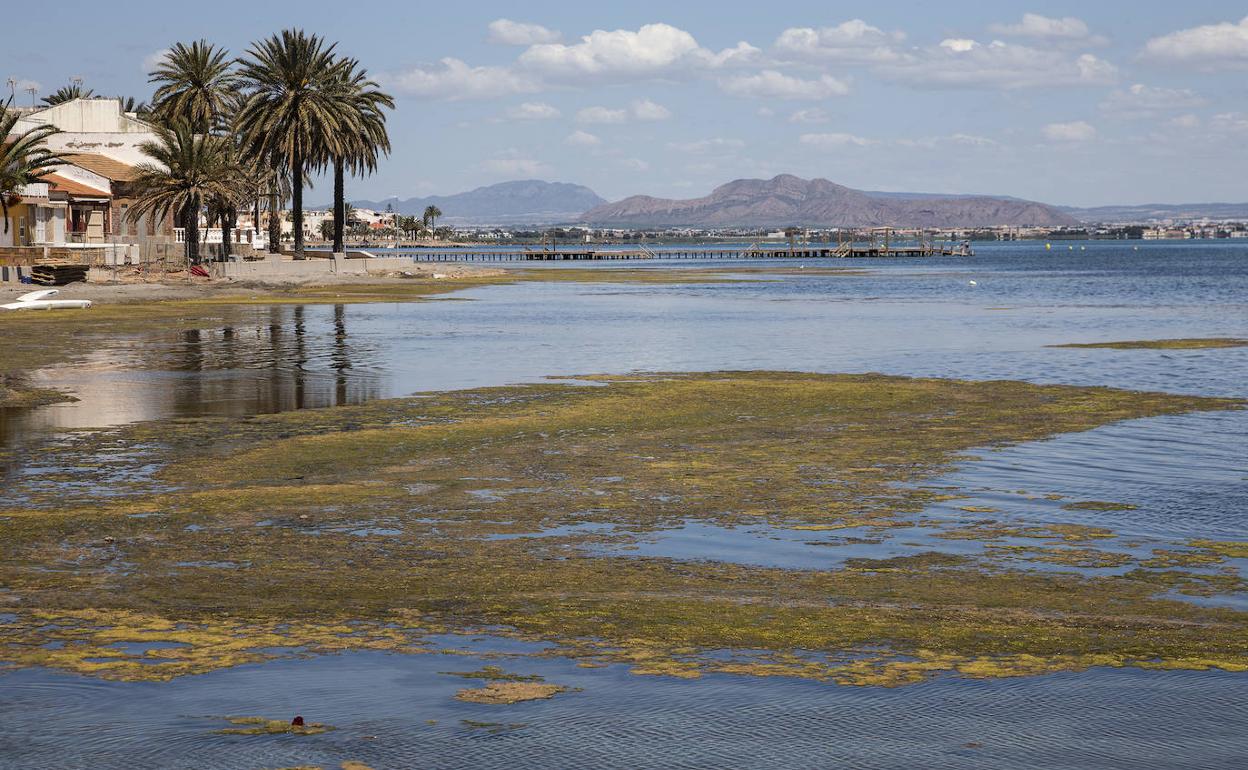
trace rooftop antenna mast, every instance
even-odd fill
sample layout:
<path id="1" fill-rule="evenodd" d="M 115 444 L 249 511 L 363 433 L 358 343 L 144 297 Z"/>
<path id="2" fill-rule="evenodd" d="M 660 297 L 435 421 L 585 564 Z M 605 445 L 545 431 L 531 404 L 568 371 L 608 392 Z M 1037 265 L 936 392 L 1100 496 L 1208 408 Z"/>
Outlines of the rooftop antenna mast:
<path id="1" fill-rule="evenodd" d="M 24 90 L 30 95 L 31 99 L 31 106 L 33 107 L 37 106 L 36 103 L 36 96 L 38 92 L 38 88 L 32 84 Z"/>
<path id="2" fill-rule="evenodd" d="M 18 84 L 16 78 L 11 77 L 6 80 L 11 92 L 10 102 L 14 99 L 16 94 L 16 89 Z"/>

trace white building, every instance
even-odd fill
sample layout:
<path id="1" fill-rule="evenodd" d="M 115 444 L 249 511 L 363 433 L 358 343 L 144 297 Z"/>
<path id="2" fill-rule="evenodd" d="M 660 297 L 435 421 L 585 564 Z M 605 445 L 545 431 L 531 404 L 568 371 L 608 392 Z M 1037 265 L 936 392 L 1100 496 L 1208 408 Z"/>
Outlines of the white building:
<path id="1" fill-rule="evenodd" d="M 101 154 L 132 166 L 151 161 L 137 149 L 142 143 L 156 140 L 157 136 L 152 126 L 139 119 L 132 113 L 122 113 L 120 102 L 114 98 L 89 98 L 73 100 L 49 107 L 27 112 L 16 124 L 15 131 L 19 133 L 43 125 L 52 125 L 61 131 L 47 139 L 47 146 L 56 152 Z"/>

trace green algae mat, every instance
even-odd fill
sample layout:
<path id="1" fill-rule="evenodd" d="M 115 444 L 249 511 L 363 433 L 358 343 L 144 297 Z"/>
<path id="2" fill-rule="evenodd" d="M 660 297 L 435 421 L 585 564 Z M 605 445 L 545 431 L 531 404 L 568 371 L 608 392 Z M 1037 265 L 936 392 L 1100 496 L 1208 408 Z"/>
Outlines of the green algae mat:
<path id="1" fill-rule="evenodd" d="M 1183 595 L 1213 596 L 1245 590 L 1235 569 L 1216 569 L 1247 552 L 1248 544 L 1207 541 L 1174 544 L 1142 558 L 1123 554 L 1113 530 L 1076 524 L 942 521 L 918 516 L 933 503 L 955 499 L 960 491 L 929 483 L 980 451 L 1139 418 L 1243 407 L 1233 400 L 1069 386 L 782 372 L 719 372 L 585 377 L 577 384 L 542 384 L 429 394 L 356 406 L 242 418 L 177 419 L 72 435 L 18 457 L 28 472 L 11 478 L 0 521 L 0 665 L 55 667 L 109 678 L 158 680 L 278 657 L 357 649 L 436 653 L 435 633 L 489 633 L 552 643 L 546 654 L 573 656 L 587 666 L 625 661 L 636 673 L 696 677 L 708 672 L 806 677 L 851 685 L 900 685 L 943 673 L 971 677 L 1016 676 L 1100 666 L 1248 670 L 1248 613 L 1189 602 Z M 634 557 L 628 549 L 646 534 L 691 523 L 847 534 L 864 543 L 881 542 L 894 528 L 926 526 L 938 542 L 983 544 L 982 554 L 930 551 L 885 559 L 853 558 L 827 570 L 762 568 L 727 562 Z M 1130 504 L 1089 501 L 1125 515 Z"/>
<path id="2" fill-rule="evenodd" d="M 1238 338 L 1181 338 L 1175 339 L 1101 342 L 1091 343 L 1073 343 L 1049 346 L 1057 348 L 1094 349 L 1119 349 L 1123 350 L 1138 349 L 1181 350 L 1235 348 L 1248 346 L 1248 339 Z"/>

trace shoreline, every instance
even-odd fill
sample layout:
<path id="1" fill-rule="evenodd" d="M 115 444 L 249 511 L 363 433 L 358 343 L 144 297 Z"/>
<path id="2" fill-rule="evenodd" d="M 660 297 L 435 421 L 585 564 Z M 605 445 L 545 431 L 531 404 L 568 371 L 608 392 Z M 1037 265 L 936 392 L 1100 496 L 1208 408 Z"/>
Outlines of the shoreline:
<path id="1" fill-rule="evenodd" d="M 462 287 L 462 283 L 501 278 L 508 274 L 503 269 L 478 267 L 452 263 L 417 263 L 400 272 L 353 274 L 329 273 L 305 277 L 236 280 L 192 277 L 185 273 L 162 276 L 163 280 L 147 280 L 140 274 L 124 276 L 118 281 L 90 281 L 58 286 L 58 299 L 89 299 L 94 303 L 104 305 L 197 300 L 222 300 L 255 301 L 258 291 L 268 294 L 270 299 L 280 302 L 282 296 L 273 293 L 336 287 L 406 287 L 423 290 L 413 292 L 413 298 L 431 293 L 422 289 L 445 282 L 447 292 Z M 11 301 L 20 295 L 48 287 L 25 284 L 0 284 L 0 304 Z"/>

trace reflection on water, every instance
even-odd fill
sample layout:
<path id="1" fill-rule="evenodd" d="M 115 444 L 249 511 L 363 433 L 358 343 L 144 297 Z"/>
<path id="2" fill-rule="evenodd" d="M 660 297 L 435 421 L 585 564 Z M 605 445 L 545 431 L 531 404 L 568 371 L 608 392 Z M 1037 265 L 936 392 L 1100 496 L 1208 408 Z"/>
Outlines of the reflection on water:
<path id="1" fill-rule="evenodd" d="M 80 400 L 37 409 L 0 410 L 0 439 L 6 443 L 49 430 L 112 426 L 170 416 L 228 415 L 235 416 L 360 403 L 385 395 L 380 382 L 380 351 L 365 340 L 353 339 L 345 306 L 281 306 L 231 309 L 219 325 L 182 331 L 92 340 L 98 346 L 77 361 L 27 373 L 32 386 L 65 388 Z"/>
<path id="2" fill-rule="evenodd" d="M 1242 247 L 1191 245 L 1134 246 L 1105 242 L 1075 256 L 1048 256 L 1034 244 L 984 245 L 972 260 L 856 261 L 876 273 L 854 276 L 789 274 L 741 283 L 692 285 L 530 283 L 477 289 L 458 295 L 473 302 L 233 308 L 219 324 L 172 333 L 94 337 L 94 350 L 80 360 L 30 373 L 35 385 L 70 389 L 81 402 L 0 415 L 0 442 L 49 428 L 99 427 L 170 416 L 241 415 L 344 404 L 420 391 L 534 381 L 550 376 L 641 370 L 790 369 L 825 372 L 858 371 L 973 378 L 1014 378 L 1220 395 L 1247 395 L 1248 349 L 1204 351 L 1054 350 L 1044 346 L 1079 341 L 1196 336 L 1248 336 L 1248 251 Z M 689 264 L 647 266 L 653 269 L 682 269 Z M 798 268 L 801 260 L 765 264 Z"/>

